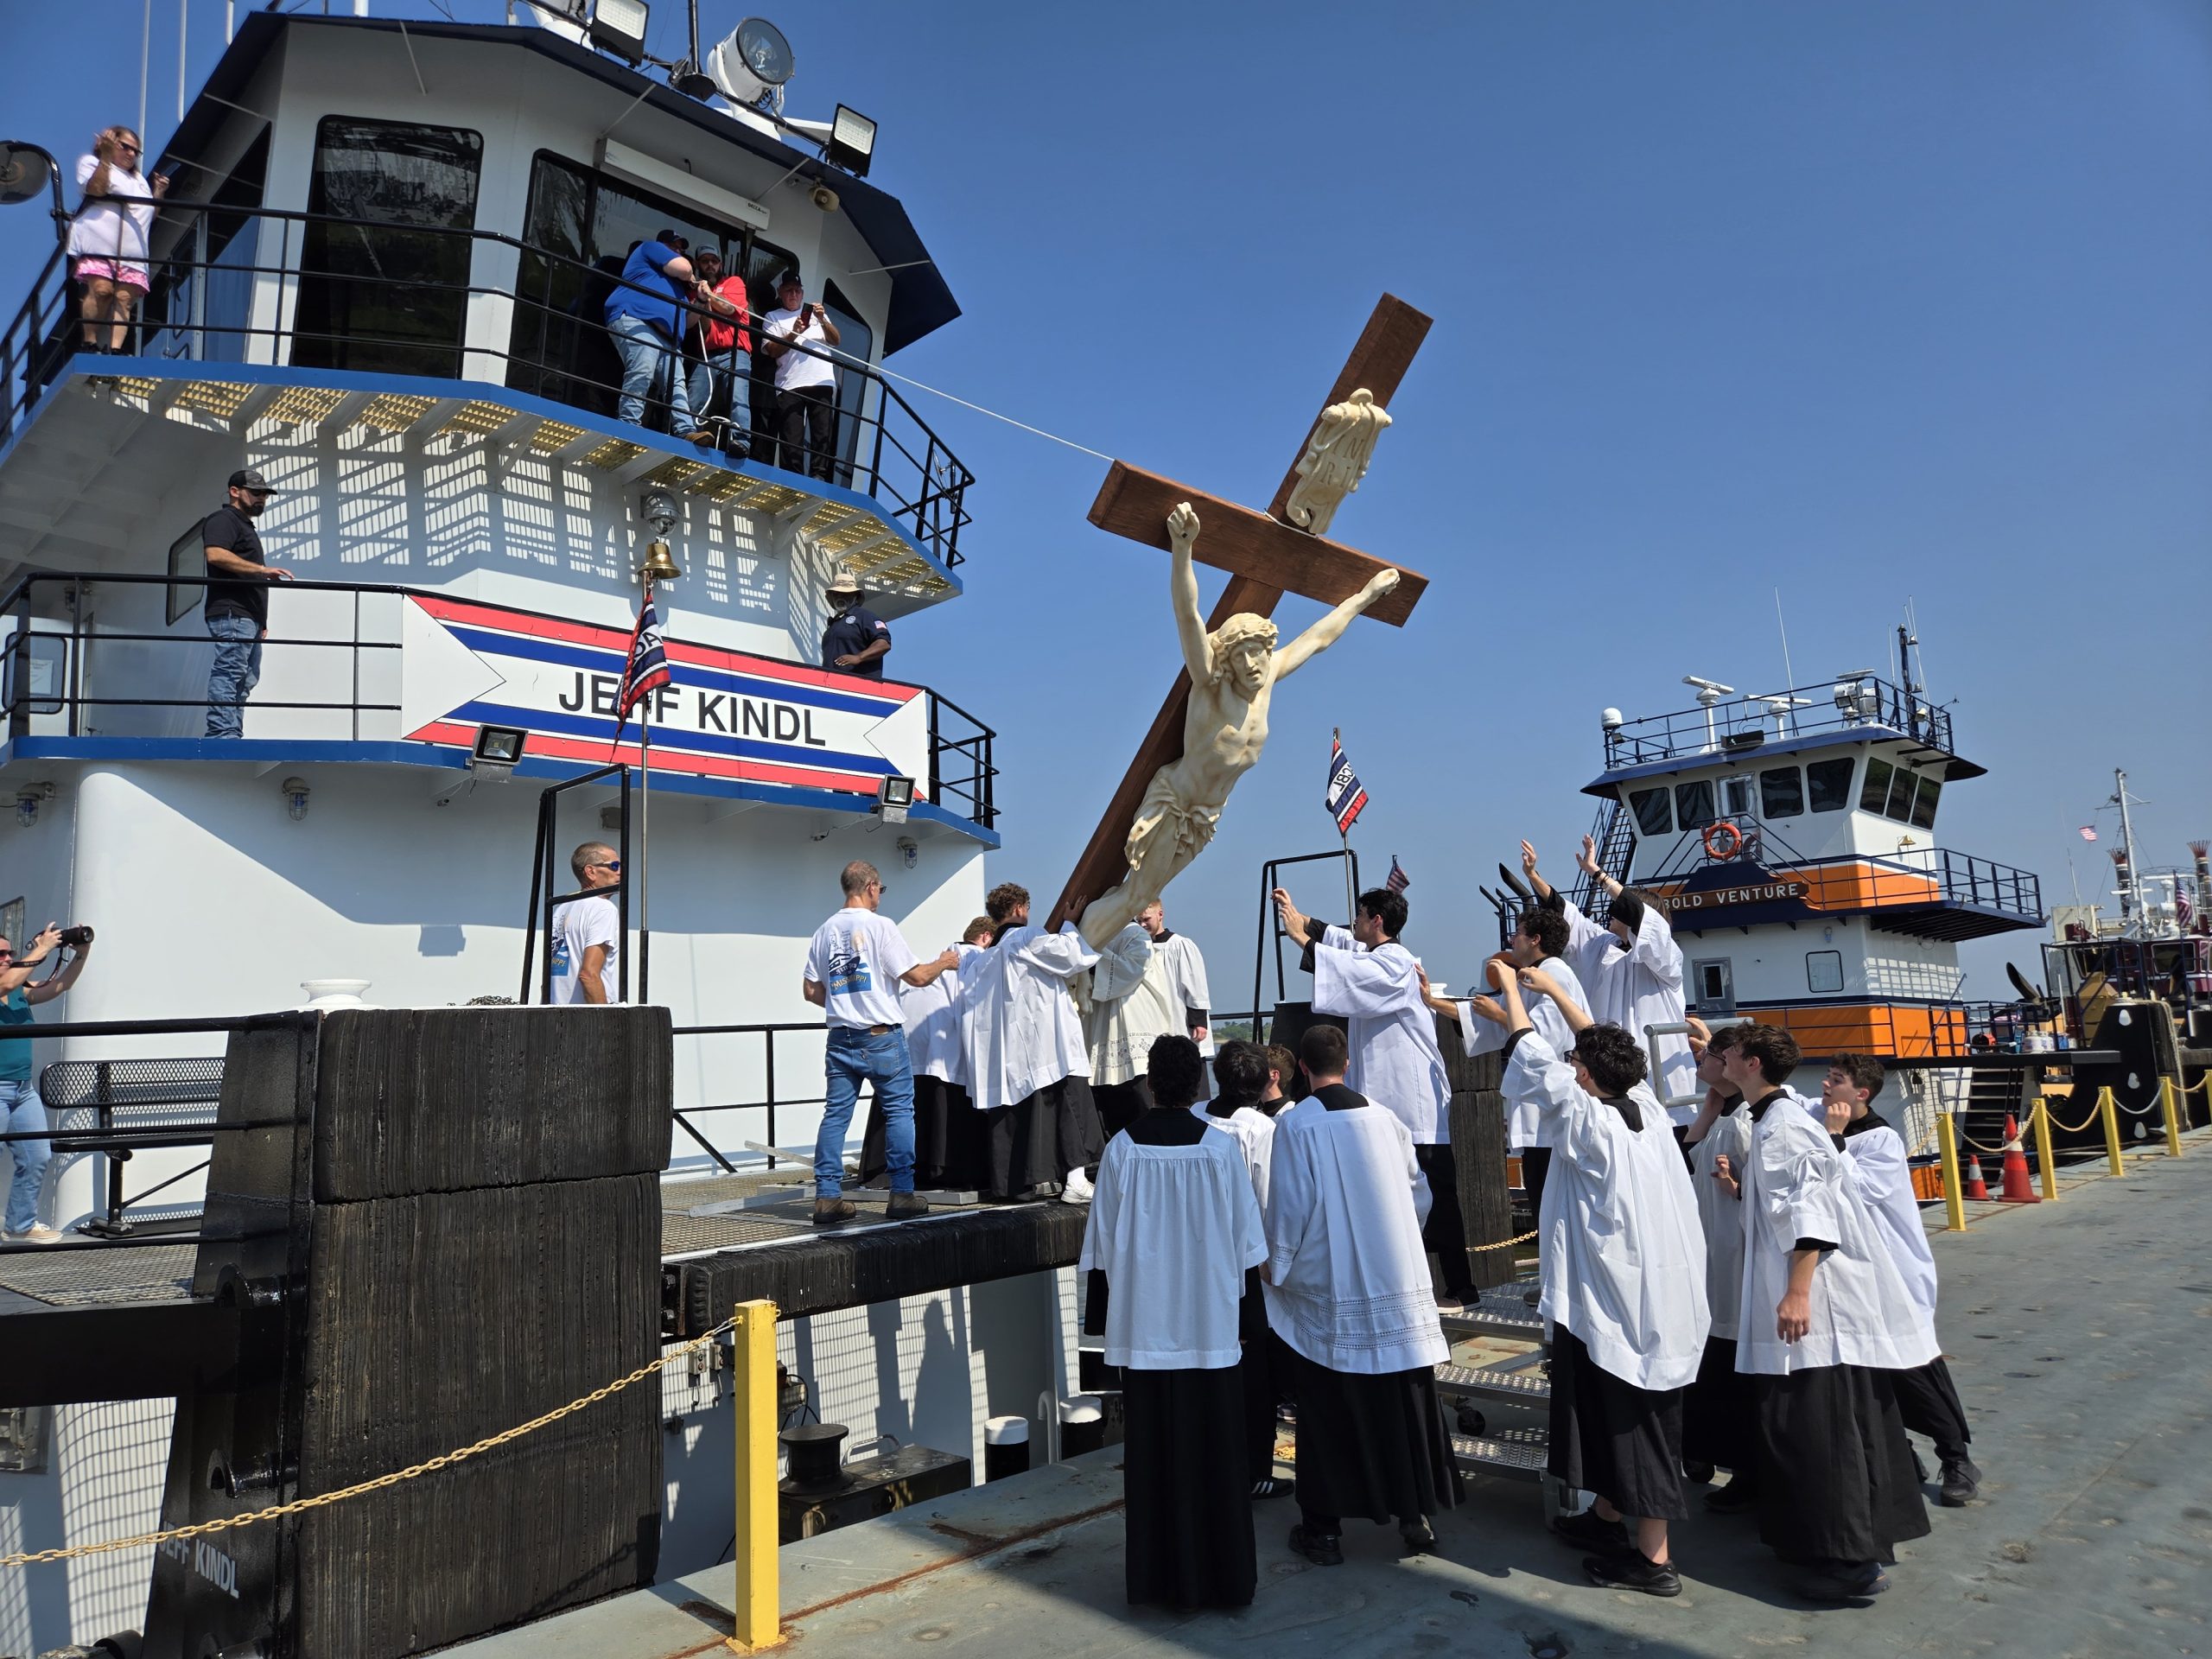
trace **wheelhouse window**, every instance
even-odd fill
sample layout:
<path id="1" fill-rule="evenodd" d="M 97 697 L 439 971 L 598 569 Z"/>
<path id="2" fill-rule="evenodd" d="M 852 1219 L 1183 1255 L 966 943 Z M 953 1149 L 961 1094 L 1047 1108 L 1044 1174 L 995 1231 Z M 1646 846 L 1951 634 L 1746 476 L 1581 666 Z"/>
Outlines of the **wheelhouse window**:
<path id="1" fill-rule="evenodd" d="M 1859 810 L 1878 814 L 1884 812 L 1896 769 L 1881 758 L 1870 756 L 1859 803 Z"/>
<path id="2" fill-rule="evenodd" d="M 1650 837 L 1671 834 L 1674 827 L 1671 817 L 1669 790 L 1661 787 L 1630 791 L 1628 802 L 1641 836 Z"/>
<path id="3" fill-rule="evenodd" d="M 1736 776 L 1722 780 L 1721 794 L 1724 811 L 1731 817 L 1746 817 L 1752 812 L 1752 782 L 1748 777 Z"/>
<path id="4" fill-rule="evenodd" d="M 1705 826 L 1715 819 L 1713 790 L 1711 779 L 1700 779 L 1675 785 L 1675 805 L 1677 822 L 1687 830 Z"/>
<path id="5" fill-rule="evenodd" d="M 1942 784 L 1932 776 L 1924 774 L 1920 777 L 1910 820 L 1914 827 L 1925 830 L 1932 830 Z"/>
<path id="6" fill-rule="evenodd" d="M 1846 810 L 1849 805 L 1854 761 L 1847 757 L 1810 762 L 1805 768 L 1809 808 L 1816 813 Z"/>
<path id="7" fill-rule="evenodd" d="M 837 483 L 851 487 L 855 457 L 861 433 L 861 419 L 869 382 L 863 375 L 840 372 L 836 402 L 840 411 Z M 836 348 L 842 356 L 865 362 L 873 357 L 873 330 L 855 313 L 849 301 L 834 282 L 824 285 L 824 306 L 840 332 L 841 344 Z"/>
<path id="8" fill-rule="evenodd" d="M 1764 770 L 1759 774 L 1763 817 L 1769 819 L 1789 817 L 1801 815 L 1804 809 L 1802 778 L 1799 769 L 1793 766 Z"/>
<path id="9" fill-rule="evenodd" d="M 303 234 L 290 361 L 295 365 L 456 378 L 460 368 L 482 149 L 481 136 L 469 130 L 329 116 L 318 127 L 308 197 L 311 220 Z"/>
<path id="10" fill-rule="evenodd" d="M 1917 776 L 1909 768 L 1897 767 L 1893 774 L 1884 815 L 1900 823 L 1910 822 Z"/>

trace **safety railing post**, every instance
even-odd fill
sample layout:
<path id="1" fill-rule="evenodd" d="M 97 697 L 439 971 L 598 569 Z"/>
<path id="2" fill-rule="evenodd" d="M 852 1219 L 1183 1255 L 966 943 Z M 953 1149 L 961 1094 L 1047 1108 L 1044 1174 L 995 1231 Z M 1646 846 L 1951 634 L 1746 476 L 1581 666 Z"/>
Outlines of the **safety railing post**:
<path id="1" fill-rule="evenodd" d="M 735 1567 L 734 1634 L 726 1645 L 738 1652 L 754 1651 L 779 1643 L 777 1396 L 775 1345 L 776 1306 L 771 1300 L 759 1300 L 739 1304 L 735 1309 L 731 1363 L 735 1432 L 734 1564 Z"/>
<path id="2" fill-rule="evenodd" d="M 2182 1154 L 2179 1116 L 2175 1081 L 2170 1077 L 2161 1078 L 2160 1090 L 2167 1151 L 2170 1156 L 2179 1157 Z"/>
<path id="3" fill-rule="evenodd" d="M 2031 1107 L 2031 1122 L 2037 1149 L 2041 1179 L 2042 1197 L 2046 1202 L 2057 1202 L 2060 1197 L 2048 1105 L 2044 1096 L 2038 1094 Z"/>
<path id="4" fill-rule="evenodd" d="M 1942 1112 L 1936 1116 L 1947 1219 L 1945 1230 L 1955 1232 L 1966 1230 L 1962 1183 L 1960 1168 L 1955 1120 L 1949 1112 Z"/>
<path id="5" fill-rule="evenodd" d="M 2097 1105 L 2102 1119 L 2108 1159 L 2109 1173 L 2114 1176 L 2123 1176 L 2126 1171 L 2114 1094 L 2110 1085 L 2101 1087 Z"/>

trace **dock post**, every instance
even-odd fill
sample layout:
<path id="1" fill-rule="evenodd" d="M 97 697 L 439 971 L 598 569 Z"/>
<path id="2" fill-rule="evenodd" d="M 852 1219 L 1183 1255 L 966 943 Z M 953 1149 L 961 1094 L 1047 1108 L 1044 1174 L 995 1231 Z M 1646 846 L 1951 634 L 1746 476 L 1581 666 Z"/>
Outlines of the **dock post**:
<path id="1" fill-rule="evenodd" d="M 1947 1218 L 1947 1230 L 1955 1232 L 1966 1230 L 1962 1182 L 1960 1168 L 1955 1120 L 1949 1112 L 1938 1112 L 1937 1124 Z"/>
<path id="2" fill-rule="evenodd" d="M 2056 1203 L 2060 1198 L 2047 1098 L 2039 1093 L 2031 1104 L 2031 1124 L 2037 1154 L 2043 1200 Z"/>
<path id="3" fill-rule="evenodd" d="M 2116 1099 L 2111 1087 L 2107 1085 L 2101 1088 L 2097 1106 L 2103 1122 L 2110 1174 L 2115 1177 L 2125 1176 L 2126 1170 L 2117 1115 Z"/>
<path id="4" fill-rule="evenodd" d="M 2161 1078 L 2160 1089 L 2166 1144 L 2169 1155 L 2178 1158 L 2183 1154 L 2176 1084 L 2172 1077 Z"/>
<path id="5" fill-rule="evenodd" d="M 775 1344 L 776 1306 L 762 1299 L 739 1304 L 734 1311 L 732 1392 L 735 1419 L 734 1634 L 726 1645 L 736 1652 L 753 1652 L 779 1643 L 777 1396 Z"/>

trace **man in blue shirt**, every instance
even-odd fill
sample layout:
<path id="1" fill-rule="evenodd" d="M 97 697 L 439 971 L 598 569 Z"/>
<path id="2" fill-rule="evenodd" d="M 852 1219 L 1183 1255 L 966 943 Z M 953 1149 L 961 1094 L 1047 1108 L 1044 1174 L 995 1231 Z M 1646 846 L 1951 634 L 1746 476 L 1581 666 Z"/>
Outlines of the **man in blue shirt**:
<path id="1" fill-rule="evenodd" d="M 823 642 L 822 667 L 864 677 L 882 678 L 882 661 L 893 644 L 887 624 L 861 605 L 862 591 L 857 580 L 847 575 L 833 577 L 826 591 L 830 612 Z"/>
<path id="2" fill-rule="evenodd" d="M 622 421 L 643 425 L 647 393 L 659 376 L 666 375 L 672 431 L 678 436 L 704 443 L 712 433 L 693 423 L 680 353 L 683 319 L 698 284 L 687 254 L 689 243 L 675 231 L 664 229 L 652 241 L 641 242 L 631 250 L 621 272 L 621 283 L 607 296 L 604 321 L 624 366 L 618 413 Z"/>
<path id="3" fill-rule="evenodd" d="M 14 953 L 12 940 L 0 939 L 0 1133 L 42 1136 L 50 1127 L 35 1083 L 32 1049 L 28 1033 L 17 1030 L 32 1025 L 31 1006 L 54 999 L 69 988 L 80 973 L 91 945 L 90 929 L 71 938 L 72 959 L 60 970 L 35 985 L 30 984 L 35 967 L 63 943 L 62 931 L 49 923 L 19 959 Z M 43 1244 L 58 1242 L 62 1235 L 37 1220 L 36 1204 L 51 1154 L 50 1143 L 42 1138 L 8 1142 L 13 1172 L 4 1212 L 4 1236 L 9 1243 Z"/>

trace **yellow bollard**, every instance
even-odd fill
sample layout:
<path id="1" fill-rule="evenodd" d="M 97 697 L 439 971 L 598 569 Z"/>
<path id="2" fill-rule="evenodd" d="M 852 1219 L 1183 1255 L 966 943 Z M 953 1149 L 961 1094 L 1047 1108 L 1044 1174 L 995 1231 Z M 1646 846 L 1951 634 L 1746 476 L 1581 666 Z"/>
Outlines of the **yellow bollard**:
<path id="1" fill-rule="evenodd" d="M 2031 1105 L 2031 1123 L 2037 1154 L 2042 1189 L 2041 1197 L 2045 1202 L 2057 1202 L 2060 1197 L 2047 1100 L 2039 1094 Z"/>
<path id="2" fill-rule="evenodd" d="M 2116 1099 L 2109 1085 L 2101 1088 L 2098 1102 L 2098 1109 L 2102 1117 L 2107 1151 L 2110 1174 L 2116 1177 L 2125 1175 L 2126 1170 L 2117 1113 Z"/>
<path id="3" fill-rule="evenodd" d="M 2168 1154 L 2178 1158 L 2182 1154 L 2176 1084 L 2171 1077 L 2161 1078 L 2161 1101 Z"/>
<path id="4" fill-rule="evenodd" d="M 1938 1135 L 1947 1217 L 1947 1230 L 1955 1232 L 1966 1230 L 1962 1186 L 1955 1123 L 1949 1112 L 1938 1113 Z"/>
<path id="5" fill-rule="evenodd" d="M 762 1299 L 737 1306 L 731 1376 L 735 1421 L 735 1636 L 726 1643 L 733 1650 L 749 1653 L 779 1643 L 777 1395 L 774 1303 Z"/>

